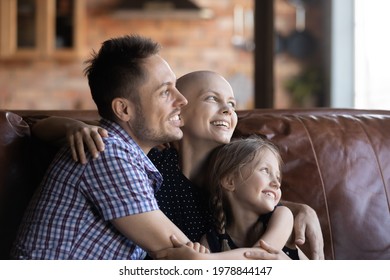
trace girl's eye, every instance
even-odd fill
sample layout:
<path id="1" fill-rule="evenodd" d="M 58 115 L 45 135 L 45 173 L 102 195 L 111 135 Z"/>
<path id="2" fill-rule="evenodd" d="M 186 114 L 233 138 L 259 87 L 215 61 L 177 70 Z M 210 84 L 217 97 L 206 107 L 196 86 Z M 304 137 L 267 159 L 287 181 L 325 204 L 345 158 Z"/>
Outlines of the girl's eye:
<path id="1" fill-rule="evenodd" d="M 265 167 L 266 168 L 261 168 L 260 170 L 265 173 L 268 174 L 269 174 L 269 169 Z"/>

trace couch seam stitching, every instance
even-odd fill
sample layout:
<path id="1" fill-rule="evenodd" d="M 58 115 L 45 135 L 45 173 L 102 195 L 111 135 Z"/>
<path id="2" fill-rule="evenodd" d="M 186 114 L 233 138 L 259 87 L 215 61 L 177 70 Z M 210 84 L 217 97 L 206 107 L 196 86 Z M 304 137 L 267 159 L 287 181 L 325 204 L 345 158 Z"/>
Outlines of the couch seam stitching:
<path id="1" fill-rule="evenodd" d="M 323 194 L 325 202 L 326 212 L 329 226 L 331 247 L 332 258 L 335 259 L 334 245 L 333 236 L 332 231 L 333 233 L 332 227 L 329 210 L 327 197 L 326 196 L 326 192 L 325 190 L 323 176 L 320 167 L 316 151 L 315 150 L 311 135 L 310 134 L 304 122 L 302 117 L 296 116 L 296 117 L 303 127 L 304 128 L 310 143 L 311 148 L 317 167 L 318 172 L 320 177 L 320 182 L 321 180 Z"/>

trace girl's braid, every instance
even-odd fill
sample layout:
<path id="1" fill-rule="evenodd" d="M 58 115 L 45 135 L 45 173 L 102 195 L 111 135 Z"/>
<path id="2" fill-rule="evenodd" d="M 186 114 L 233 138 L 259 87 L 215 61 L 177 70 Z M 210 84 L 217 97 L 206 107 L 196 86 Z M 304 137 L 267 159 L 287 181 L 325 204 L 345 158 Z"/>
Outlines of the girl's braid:
<path id="1" fill-rule="evenodd" d="M 231 250 L 230 245 L 229 247 L 226 231 L 226 215 L 224 210 L 223 199 L 223 195 L 222 188 L 218 187 L 219 188 L 215 188 L 215 192 L 212 200 L 215 223 L 216 228 L 221 237 L 220 241 L 221 245 L 221 251 L 226 251 Z"/>

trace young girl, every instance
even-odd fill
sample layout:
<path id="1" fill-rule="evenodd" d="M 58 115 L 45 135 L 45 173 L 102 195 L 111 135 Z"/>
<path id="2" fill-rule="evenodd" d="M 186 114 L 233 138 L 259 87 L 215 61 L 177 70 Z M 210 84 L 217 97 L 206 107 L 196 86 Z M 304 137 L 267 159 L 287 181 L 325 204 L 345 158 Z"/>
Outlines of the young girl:
<path id="1" fill-rule="evenodd" d="M 257 246 L 256 242 L 261 238 L 276 249 L 282 249 L 292 259 L 299 259 L 298 250 L 292 242 L 288 242 L 293 229 L 293 216 L 291 211 L 286 207 L 279 204 L 281 197 L 281 175 L 280 171 L 282 160 L 277 148 L 272 143 L 257 136 L 253 136 L 244 139 L 235 140 L 215 150 L 211 158 L 207 177 L 210 184 L 207 189 L 215 219 L 215 227 L 202 237 L 201 243 L 214 252 L 220 252 L 242 247 Z M 306 258 L 302 253 L 301 258 Z"/>

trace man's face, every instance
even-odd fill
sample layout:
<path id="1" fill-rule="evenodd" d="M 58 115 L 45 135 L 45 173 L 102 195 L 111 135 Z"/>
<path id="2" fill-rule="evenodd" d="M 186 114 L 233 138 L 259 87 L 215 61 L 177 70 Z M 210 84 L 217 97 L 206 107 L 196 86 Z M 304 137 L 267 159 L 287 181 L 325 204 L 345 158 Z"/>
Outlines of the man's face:
<path id="1" fill-rule="evenodd" d="M 146 59 L 144 65 L 147 75 L 146 82 L 140 86 L 139 95 L 139 104 L 136 104 L 136 113 L 129 123 L 132 129 L 132 135 L 141 147 L 148 149 L 160 144 L 182 139 L 183 133 L 180 128 L 182 124 L 180 117 L 181 108 L 188 102 L 175 87 L 176 81 L 176 77 L 167 63 L 167 62 L 157 55 L 155 55 Z"/>

